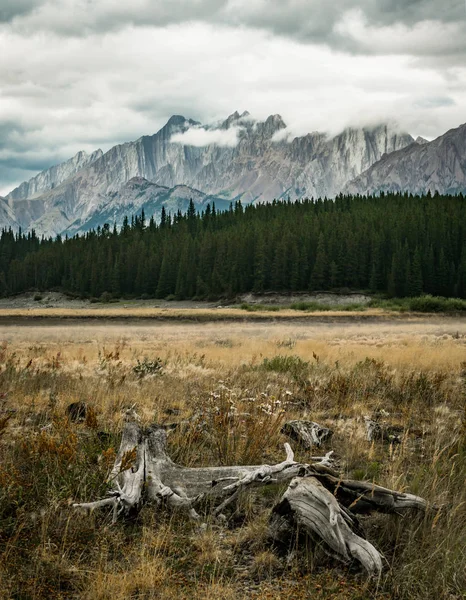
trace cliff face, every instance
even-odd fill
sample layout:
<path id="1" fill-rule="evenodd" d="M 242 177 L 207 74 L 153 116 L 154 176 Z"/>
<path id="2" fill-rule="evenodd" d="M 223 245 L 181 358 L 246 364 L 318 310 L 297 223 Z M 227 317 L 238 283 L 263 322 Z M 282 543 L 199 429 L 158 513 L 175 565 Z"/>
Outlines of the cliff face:
<path id="1" fill-rule="evenodd" d="M 442 136 L 431 142 L 418 143 L 383 157 L 362 174 L 345 186 L 345 192 L 352 193 L 370 194 L 382 191 L 406 191 L 416 194 L 422 194 L 437 191 L 442 194 L 466 193 L 466 124 L 449 131 Z"/>
<path id="2" fill-rule="evenodd" d="M 181 185 L 227 201 L 241 198 L 242 202 L 267 201 L 281 197 L 326 196 L 331 197 L 339 193 L 347 183 L 380 159 L 384 153 L 396 151 L 413 143 L 413 138 L 386 126 L 346 130 L 332 139 L 318 132 L 291 140 L 285 139 L 286 127 L 280 115 L 272 115 L 263 122 L 252 121 L 248 113 L 235 113 L 222 123 L 206 127 L 180 116 L 173 116 L 159 132 L 151 136 L 145 136 L 136 141 L 116 146 L 103 155 L 96 153 L 90 157 L 75 158 L 36 177 L 13 191 L 7 198 L 18 225 L 25 229 L 34 228 L 45 235 L 82 230 L 86 223 L 101 222 L 99 215 L 120 215 L 128 189 L 121 190 L 133 178 L 142 178 L 156 185 L 171 189 Z M 196 145 L 183 143 L 183 137 L 188 131 L 203 134 L 226 135 L 230 141 Z M 132 206 L 126 203 L 129 215 Z"/>
<path id="3" fill-rule="evenodd" d="M 2 227 L 9 228 L 17 228 L 18 224 L 15 215 L 10 207 L 6 198 L 0 196 L 0 222 Z"/>
<path id="4" fill-rule="evenodd" d="M 74 157 L 63 163 L 52 167 L 40 173 L 28 181 L 23 183 L 8 194 L 7 199 L 12 201 L 31 198 L 51 189 L 60 184 L 67 179 L 92 163 L 103 155 L 100 149 L 89 155 L 83 151 L 78 152 Z"/>

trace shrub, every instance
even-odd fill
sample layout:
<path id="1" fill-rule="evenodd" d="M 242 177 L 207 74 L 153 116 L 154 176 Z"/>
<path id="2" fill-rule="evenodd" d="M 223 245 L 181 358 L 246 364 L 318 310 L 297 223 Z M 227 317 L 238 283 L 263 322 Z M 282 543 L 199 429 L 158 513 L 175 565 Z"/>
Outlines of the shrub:
<path id="1" fill-rule="evenodd" d="M 153 360 L 149 360 L 146 356 L 141 362 L 138 358 L 137 363 L 133 368 L 133 372 L 141 379 L 147 375 L 151 375 L 160 374 L 163 368 L 163 361 L 158 357 Z"/>
<path id="2" fill-rule="evenodd" d="M 370 302 L 369 306 L 373 308 L 379 308 L 401 312 L 405 312 L 409 311 L 427 313 L 442 313 L 462 312 L 466 311 L 466 300 L 455 298 L 450 298 L 438 297 L 430 295 L 410 298 L 395 298 L 388 300 L 375 299 Z"/>
<path id="3" fill-rule="evenodd" d="M 250 312 L 259 312 L 261 311 L 276 312 L 280 310 L 280 307 L 275 305 L 250 304 L 246 303 L 242 303 L 240 306 L 241 309 Z"/>
<path id="4" fill-rule="evenodd" d="M 290 307 L 292 310 L 296 310 L 309 312 L 322 311 L 327 311 L 331 310 L 331 306 L 315 302 L 309 302 L 302 301 L 295 303 L 291 304 Z"/>
<path id="5" fill-rule="evenodd" d="M 307 373 L 309 368 L 309 362 L 305 361 L 298 356 L 294 355 L 286 356 L 288 355 L 277 355 L 271 358 L 265 358 L 260 366 L 262 370 L 288 374 L 295 378 L 300 379 L 304 377 Z"/>
<path id="6" fill-rule="evenodd" d="M 428 295 L 417 298 L 409 298 L 409 306 L 410 310 L 418 312 L 449 312 L 466 311 L 466 301 L 455 298 L 447 298 L 435 297 Z"/>
<path id="7" fill-rule="evenodd" d="M 100 298 L 100 301 L 104 303 L 108 303 L 111 301 L 112 297 L 112 296 L 109 292 L 105 291 L 106 292 L 103 292 Z"/>

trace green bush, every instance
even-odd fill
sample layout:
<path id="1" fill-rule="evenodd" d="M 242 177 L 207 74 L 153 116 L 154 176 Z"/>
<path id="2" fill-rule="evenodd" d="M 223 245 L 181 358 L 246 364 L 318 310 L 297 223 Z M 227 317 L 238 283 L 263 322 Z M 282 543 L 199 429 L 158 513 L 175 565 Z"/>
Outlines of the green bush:
<path id="1" fill-rule="evenodd" d="M 307 373 L 309 368 L 309 362 L 305 361 L 298 356 L 294 355 L 277 355 L 271 358 L 265 358 L 259 367 L 263 370 L 289 374 L 293 377 L 300 379 L 304 377 Z"/>
<path id="2" fill-rule="evenodd" d="M 455 298 L 449 298 L 435 297 L 428 295 L 409 299 L 409 306 L 410 310 L 418 312 L 451 312 L 466 311 L 466 301 Z"/>
<path id="3" fill-rule="evenodd" d="M 112 301 L 112 296 L 109 292 L 105 291 L 106 292 L 103 292 L 100 298 L 100 301 L 104 303 L 110 303 L 111 299 Z"/>
<path id="4" fill-rule="evenodd" d="M 240 306 L 241 309 L 250 312 L 258 312 L 263 311 L 276 312 L 280 310 L 280 306 L 270 305 L 254 304 L 242 303 Z"/>
<path id="5" fill-rule="evenodd" d="M 370 307 L 401 312 L 406 312 L 408 311 L 426 313 L 445 313 L 462 312 L 466 311 L 466 301 L 458 298 L 450 298 L 438 297 L 430 295 L 410 298 L 394 298 L 389 300 L 377 299 L 372 300 L 369 305 Z"/>
<path id="6" fill-rule="evenodd" d="M 154 360 L 150 360 L 145 356 L 142 361 L 137 358 L 137 363 L 133 368 L 133 373 L 137 375 L 141 379 L 147 375 L 152 375 L 159 374 L 162 372 L 164 364 L 162 360 L 158 356 Z"/>

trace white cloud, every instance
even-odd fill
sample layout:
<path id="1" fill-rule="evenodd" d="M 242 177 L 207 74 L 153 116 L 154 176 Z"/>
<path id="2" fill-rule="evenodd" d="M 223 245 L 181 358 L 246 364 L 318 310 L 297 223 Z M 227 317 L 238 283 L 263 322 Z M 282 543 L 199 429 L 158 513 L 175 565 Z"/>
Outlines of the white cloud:
<path id="1" fill-rule="evenodd" d="M 290 142 L 291 142 L 294 136 L 292 131 L 287 127 L 286 127 L 275 132 L 273 136 L 272 137 L 272 142 L 278 143 L 283 141 Z"/>
<path id="2" fill-rule="evenodd" d="M 206 129 L 199 127 L 192 127 L 187 130 L 173 135 L 170 141 L 173 143 L 178 143 L 198 147 L 203 147 L 211 145 L 214 145 L 222 147 L 235 147 L 239 140 L 239 128 L 235 127 L 232 127 L 228 129 Z"/>

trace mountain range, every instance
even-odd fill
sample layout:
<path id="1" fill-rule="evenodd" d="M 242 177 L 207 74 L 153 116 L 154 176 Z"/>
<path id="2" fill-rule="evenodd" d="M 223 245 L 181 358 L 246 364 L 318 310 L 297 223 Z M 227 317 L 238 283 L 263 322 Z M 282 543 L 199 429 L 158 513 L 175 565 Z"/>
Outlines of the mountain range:
<path id="1" fill-rule="evenodd" d="M 281 115 L 271 115 L 264 121 L 253 120 L 248 113 L 235 112 L 222 122 L 207 126 L 175 114 L 157 134 L 113 147 L 105 154 L 100 149 L 90 154 L 82 152 L 64 163 L 44 171 L 0 199 L 0 226 L 34 230 L 40 235 L 73 234 L 84 232 L 107 222 L 121 224 L 124 215 L 141 214 L 159 216 L 163 205 L 168 212 L 185 211 L 191 198 L 199 210 L 214 201 L 220 211 L 239 198 L 243 203 L 271 201 L 275 198 L 332 197 L 341 192 L 366 194 L 392 190 L 396 191 L 456 193 L 466 191 L 466 125 L 450 131 L 432 142 L 411 136 L 390 125 L 346 129 L 334 137 L 315 131 L 301 137 L 291 137 Z"/>

